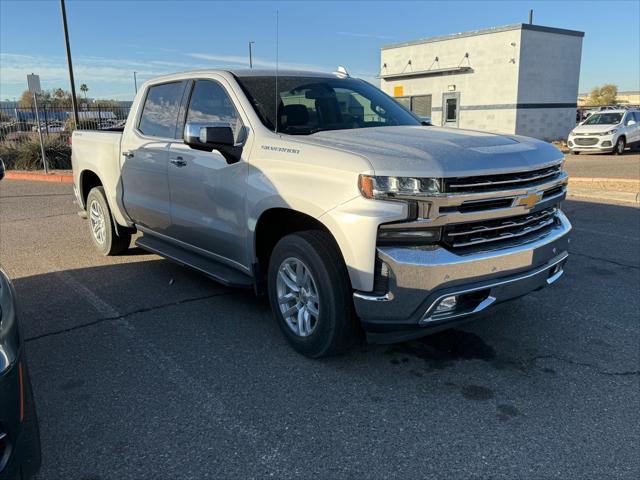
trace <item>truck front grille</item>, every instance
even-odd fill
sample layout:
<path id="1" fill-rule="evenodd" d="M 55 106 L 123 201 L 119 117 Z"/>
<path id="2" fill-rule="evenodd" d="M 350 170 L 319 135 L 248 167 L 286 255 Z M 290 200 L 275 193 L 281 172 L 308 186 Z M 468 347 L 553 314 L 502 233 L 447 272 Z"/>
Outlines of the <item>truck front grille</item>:
<path id="1" fill-rule="evenodd" d="M 562 171 L 560 162 L 558 164 L 545 168 L 527 172 L 522 172 L 484 176 L 448 178 L 444 179 L 444 189 L 446 193 L 473 193 L 498 190 L 503 190 L 525 188 L 543 181 L 549 181 L 560 176 Z"/>
<path id="2" fill-rule="evenodd" d="M 555 226 L 558 220 L 556 216 L 557 207 L 551 207 L 536 212 L 523 215 L 492 220 L 488 220 L 459 224 L 452 224 L 444 227 L 442 241 L 444 245 L 452 249 L 470 249 L 477 250 L 484 247 L 495 247 L 515 240 L 524 241 L 530 241 L 545 234 Z"/>

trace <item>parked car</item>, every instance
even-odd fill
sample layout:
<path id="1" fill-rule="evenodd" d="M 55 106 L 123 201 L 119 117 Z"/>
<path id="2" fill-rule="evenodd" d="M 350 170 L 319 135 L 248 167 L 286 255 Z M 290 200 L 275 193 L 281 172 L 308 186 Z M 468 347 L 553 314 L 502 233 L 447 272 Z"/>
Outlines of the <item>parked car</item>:
<path id="1" fill-rule="evenodd" d="M 207 70 L 166 76 L 145 83 L 138 93 L 123 132 L 73 132 L 72 155 L 76 201 L 88 220 L 90 236 L 99 253 L 112 256 L 128 249 L 133 231 L 143 232 L 135 244 L 200 271 L 225 285 L 250 288 L 269 297 L 274 317 L 291 346 L 311 358 L 347 349 L 362 328 L 372 343 L 401 341 L 450 327 L 495 305 L 552 284 L 561 277 L 567 257 L 570 223 L 560 209 L 568 179 L 561 152 L 549 143 L 533 139 L 421 125 L 421 121 L 371 84 L 345 75 L 290 72 Z"/>
<path id="2" fill-rule="evenodd" d="M 612 152 L 619 155 L 623 153 L 626 147 L 634 147 L 640 145 L 640 110 L 631 110 L 620 109 L 616 110 L 604 110 L 593 114 L 569 133 L 567 144 L 572 153 L 578 154 L 582 152 Z"/>
<path id="3" fill-rule="evenodd" d="M 48 132 L 51 133 L 59 133 L 65 130 L 63 122 L 51 122 L 47 124 L 40 124 L 40 130 L 44 133 Z M 32 127 L 32 131 L 38 131 L 38 127 L 39 126 L 35 125 Z"/>
<path id="4" fill-rule="evenodd" d="M 37 419 L 21 333 L 16 312 L 15 290 L 5 272 L 0 267 L 0 478 L 9 480 L 28 479 L 38 471 L 40 464 L 40 440 Z"/>

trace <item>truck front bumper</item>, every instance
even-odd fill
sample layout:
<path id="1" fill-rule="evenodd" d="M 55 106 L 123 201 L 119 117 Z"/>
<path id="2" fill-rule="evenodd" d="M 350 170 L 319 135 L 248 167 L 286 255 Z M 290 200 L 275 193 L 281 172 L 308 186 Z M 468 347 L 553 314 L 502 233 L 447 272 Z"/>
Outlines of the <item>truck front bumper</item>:
<path id="1" fill-rule="evenodd" d="M 388 290 L 385 294 L 354 293 L 354 304 L 370 343 L 387 343 L 406 340 L 451 327 L 453 324 L 487 312 L 492 306 L 542 288 L 553 283 L 561 277 L 568 254 L 569 235 L 571 224 L 562 212 L 558 212 L 559 223 L 543 237 L 531 242 L 490 251 L 461 255 L 441 247 L 378 247 L 378 257 L 386 266 L 388 281 Z"/>

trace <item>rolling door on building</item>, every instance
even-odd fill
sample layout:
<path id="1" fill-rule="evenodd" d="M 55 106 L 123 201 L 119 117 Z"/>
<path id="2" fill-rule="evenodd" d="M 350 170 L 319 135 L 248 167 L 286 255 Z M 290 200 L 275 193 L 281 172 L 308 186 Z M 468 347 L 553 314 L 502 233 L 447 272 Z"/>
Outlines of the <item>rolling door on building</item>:
<path id="1" fill-rule="evenodd" d="M 395 97 L 395 100 L 399 102 L 400 104 L 420 117 L 431 117 L 432 105 L 432 95 L 420 95 L 422 96 L 417 96 Z"/>
<path id="2" fill-rule="evenodd" d="M 431 117 L 432 105 L 432 95 L 423 95 L 421 96 L 411 96 L 411 111 L 420 117 Z"/>

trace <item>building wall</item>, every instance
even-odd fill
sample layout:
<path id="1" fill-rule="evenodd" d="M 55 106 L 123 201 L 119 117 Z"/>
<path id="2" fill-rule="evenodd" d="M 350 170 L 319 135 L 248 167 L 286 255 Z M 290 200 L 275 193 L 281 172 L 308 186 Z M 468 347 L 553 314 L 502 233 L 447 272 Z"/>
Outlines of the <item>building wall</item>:
<path id="1" fill-rule="evenodd" d="M 402 87 L 404 96 L 432 94 L 432 122 L 440 126 L 442 117 L 442 94 L 451 91 L 449 85 L 455 85 L 455 92 L 460 92 L 460 104 L 462 108 L 459 115 L 459 128 L 480 128 L 476 125 L 483 125 L 487 130 L 514 133 L 515 121 L 510 122 L 508 118 L 501 118 L 497 111 L 463 110 L 468 108 L 486 105 L 509 104 L 516 104 L 518 70 L 517 61 L 520 30 L 516 29 L 458 38 L 449 38 L 439 41 L 412 44 L 381 50 L 381 69 L 382 75 L 395 73 L 425 70 L 469 65 L 472 71 L 456 74 L 440 74 L 431 76 L 386 80 L 381 78 L 381 89 L 393 97 L 397 87 Z M 470 54 L 468 59 L 464 58 L 466 53 Z M 437 55 L 439 62 L 433 63 Z M 412 65 L 406 65 L 410 59 Z"/>
<path id="2" fill-rule="evenodd" d="M 516 121 L 516 133 L 548 140 L 565 139 L 576 124 L 576 100 L 578 92 L 582 45 L 583 38 L 579 36 L 560 34 L 524 29 L 522 32 L 520 54 L 520 65 L 518 83 L 518 111 Z"/>
<path id="3" fill-rule="evenodd" d="M 381 76 L 400 73 L 414 72 L 467 65 L 472 68 L 468 71 L 437 74 L 429 73 L 390 79 L 381 78 L 381 89 L 392 96 L 432 95 L 432 122 L 437 125 L 442 125 L 443 94 L 453 91 L 460 93 L 459 127 L 493 132 L 529 135 L 548 140 L 564 138 L 575 125 L 582 42 L 582 33 L 528 25 L 516 25 L 407 43 L 381 48 Z M 437 55 L 439 62 L 433 63 Z M 468 60 L 463 57 L 469 53 Z"/>

